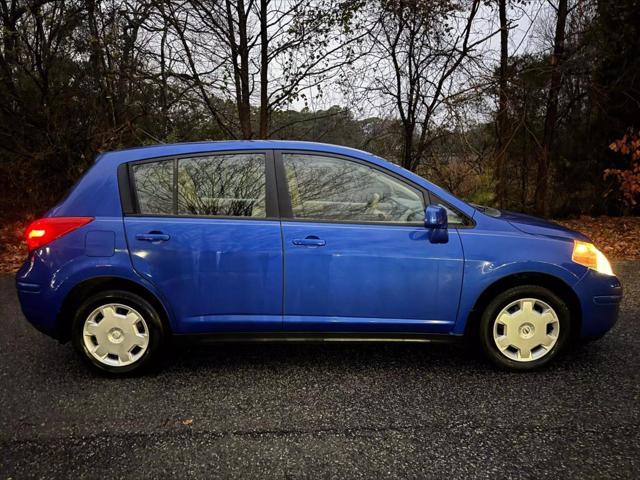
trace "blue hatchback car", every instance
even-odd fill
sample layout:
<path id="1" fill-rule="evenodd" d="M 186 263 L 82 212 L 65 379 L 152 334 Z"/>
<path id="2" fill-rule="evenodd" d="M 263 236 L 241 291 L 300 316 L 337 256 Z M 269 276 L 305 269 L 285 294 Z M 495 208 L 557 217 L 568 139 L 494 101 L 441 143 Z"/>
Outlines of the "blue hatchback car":
<path id="1" fill-rule="evenodd" d="M 526 371 L 549 363 L 571 340 L 601 337 L 616 321 L 623 290 L 605 257 L 584 235 L 537 218 L 468 204 L 422 178 L 366 152 L 333 145 L 286 141 L 233 141 L 150 146 L 102 154 L 64 200 L 26 230 L 29 257 L 17 274 L 16 284 L 24 315 L 36 328 L 62 341 L 71 340 L 81 356 L 96 368 L 115 374 L 139 371 L 157 359 L 168 339 L 344 341 L 428 341 L 466 338 L 480 345 L 488 357 L 500 367 Z"/>

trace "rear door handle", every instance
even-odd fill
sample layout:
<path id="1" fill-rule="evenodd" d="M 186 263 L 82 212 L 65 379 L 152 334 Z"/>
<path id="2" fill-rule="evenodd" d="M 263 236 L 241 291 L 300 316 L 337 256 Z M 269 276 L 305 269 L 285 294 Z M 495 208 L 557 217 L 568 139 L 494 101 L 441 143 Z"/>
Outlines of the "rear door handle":
<path id="1" fill-rule="evenodd" d="M 160 232 L 150 232 L 148 233 L 136 234 L 136 239 L 141 241 L 158 242 L 168 241 L 170 238 L 169 234 L 164 234 Z"/>
<path id="2" fill-rule="evenodd" d="M 294 245 L 301 246 L 313 246 L 318 247 L 326 245 L 326 242 L 316 236 L 308 236 L 303 239 L 293 239 L 292 242 Z"/>

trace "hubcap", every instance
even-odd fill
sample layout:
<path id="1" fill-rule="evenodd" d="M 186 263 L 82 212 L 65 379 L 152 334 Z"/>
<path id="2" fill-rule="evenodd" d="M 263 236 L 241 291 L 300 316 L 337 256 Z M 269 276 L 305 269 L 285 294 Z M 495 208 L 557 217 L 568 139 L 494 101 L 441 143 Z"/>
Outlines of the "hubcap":
<path id="1" fill-rule="evenodd" d="M 493 339 L 501 353 L 512 360 L 520 362 L 528 362 L 539 359 L 548 354 L 557 342 L 560 329 L 560 324 L 557 314 L 548 304 L 540 300 L 531 298 L 523 298 L 515 301 L 503 308 L 496 318 L 493 328 Z"/>
<path id="2" fill-rule="evenodd" d="M 138 360 L 146 352 L 149 342 L 149 333 L 147 325 L 143 317 L 134 309 L 125 305 L 113 303 L 98 307 L 87 317 L 83 329 L 83 339 L 86 349 L 93 358 L 106 365 L 113 366 L 127 366 Z"/>

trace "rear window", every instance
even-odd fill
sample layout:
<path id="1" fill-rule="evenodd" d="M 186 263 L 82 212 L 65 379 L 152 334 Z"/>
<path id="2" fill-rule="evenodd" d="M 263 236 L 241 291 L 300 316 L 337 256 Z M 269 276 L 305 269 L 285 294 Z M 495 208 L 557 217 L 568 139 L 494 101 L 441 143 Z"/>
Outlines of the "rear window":
<path id="1" fill-rule="evenodd" d="M 132 166 L 139 213 L 150 215 L 211 216 L 238 217 L 266 217 L 266 189 L 265 156 L 261 153 L 243 153 L 241 154 L 224 154 L 166 160 L 137 164 Z"/>
<path id="2" fill-rule="evenodd" d="M 187 158 L 178 160 L 178 215 L 188 215 L 251 217 L 265 217 L 265 194 L 266 190 L 265 159 L 263 154 L 234 154 L 232 155 L 218 155 L 196 158 Z"/>

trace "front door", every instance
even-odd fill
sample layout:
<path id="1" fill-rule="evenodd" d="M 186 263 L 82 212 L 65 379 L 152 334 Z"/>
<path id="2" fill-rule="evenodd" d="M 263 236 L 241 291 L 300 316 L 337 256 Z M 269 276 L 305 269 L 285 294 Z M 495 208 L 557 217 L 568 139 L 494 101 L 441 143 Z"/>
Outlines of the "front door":
<path id="1" fill-rule="evenodd" d="M 271 152 L 236 152 L 134 163 L 130 170 L 135 186 L 138 214 L 125 216 L 125 227 L 133 266 L 139 274 L 155 285 L 169 305 L 175 319 L 174 332 L 179 333 L 273 331 L 282 329 L 282 242 L 273 182 L 273 161 Z"/>
<path id="2" fill-rule="evenodd" d="M 282 222 L 285 263 L 284 328 L 289 331 L 446 333 L 450 331 L 456 319 L 463 273 L 463 256 L 460 238 L 455 228 L 450 229 L 448 243 L 430 244 L 424 224 L 424 194 L 418 188 L 391 174 L 363 163 L 346 158 L 318 154 L 281 152 L 278 164 L 289 194 L 284 199 L 283 213 L 289 217 Z"/>

